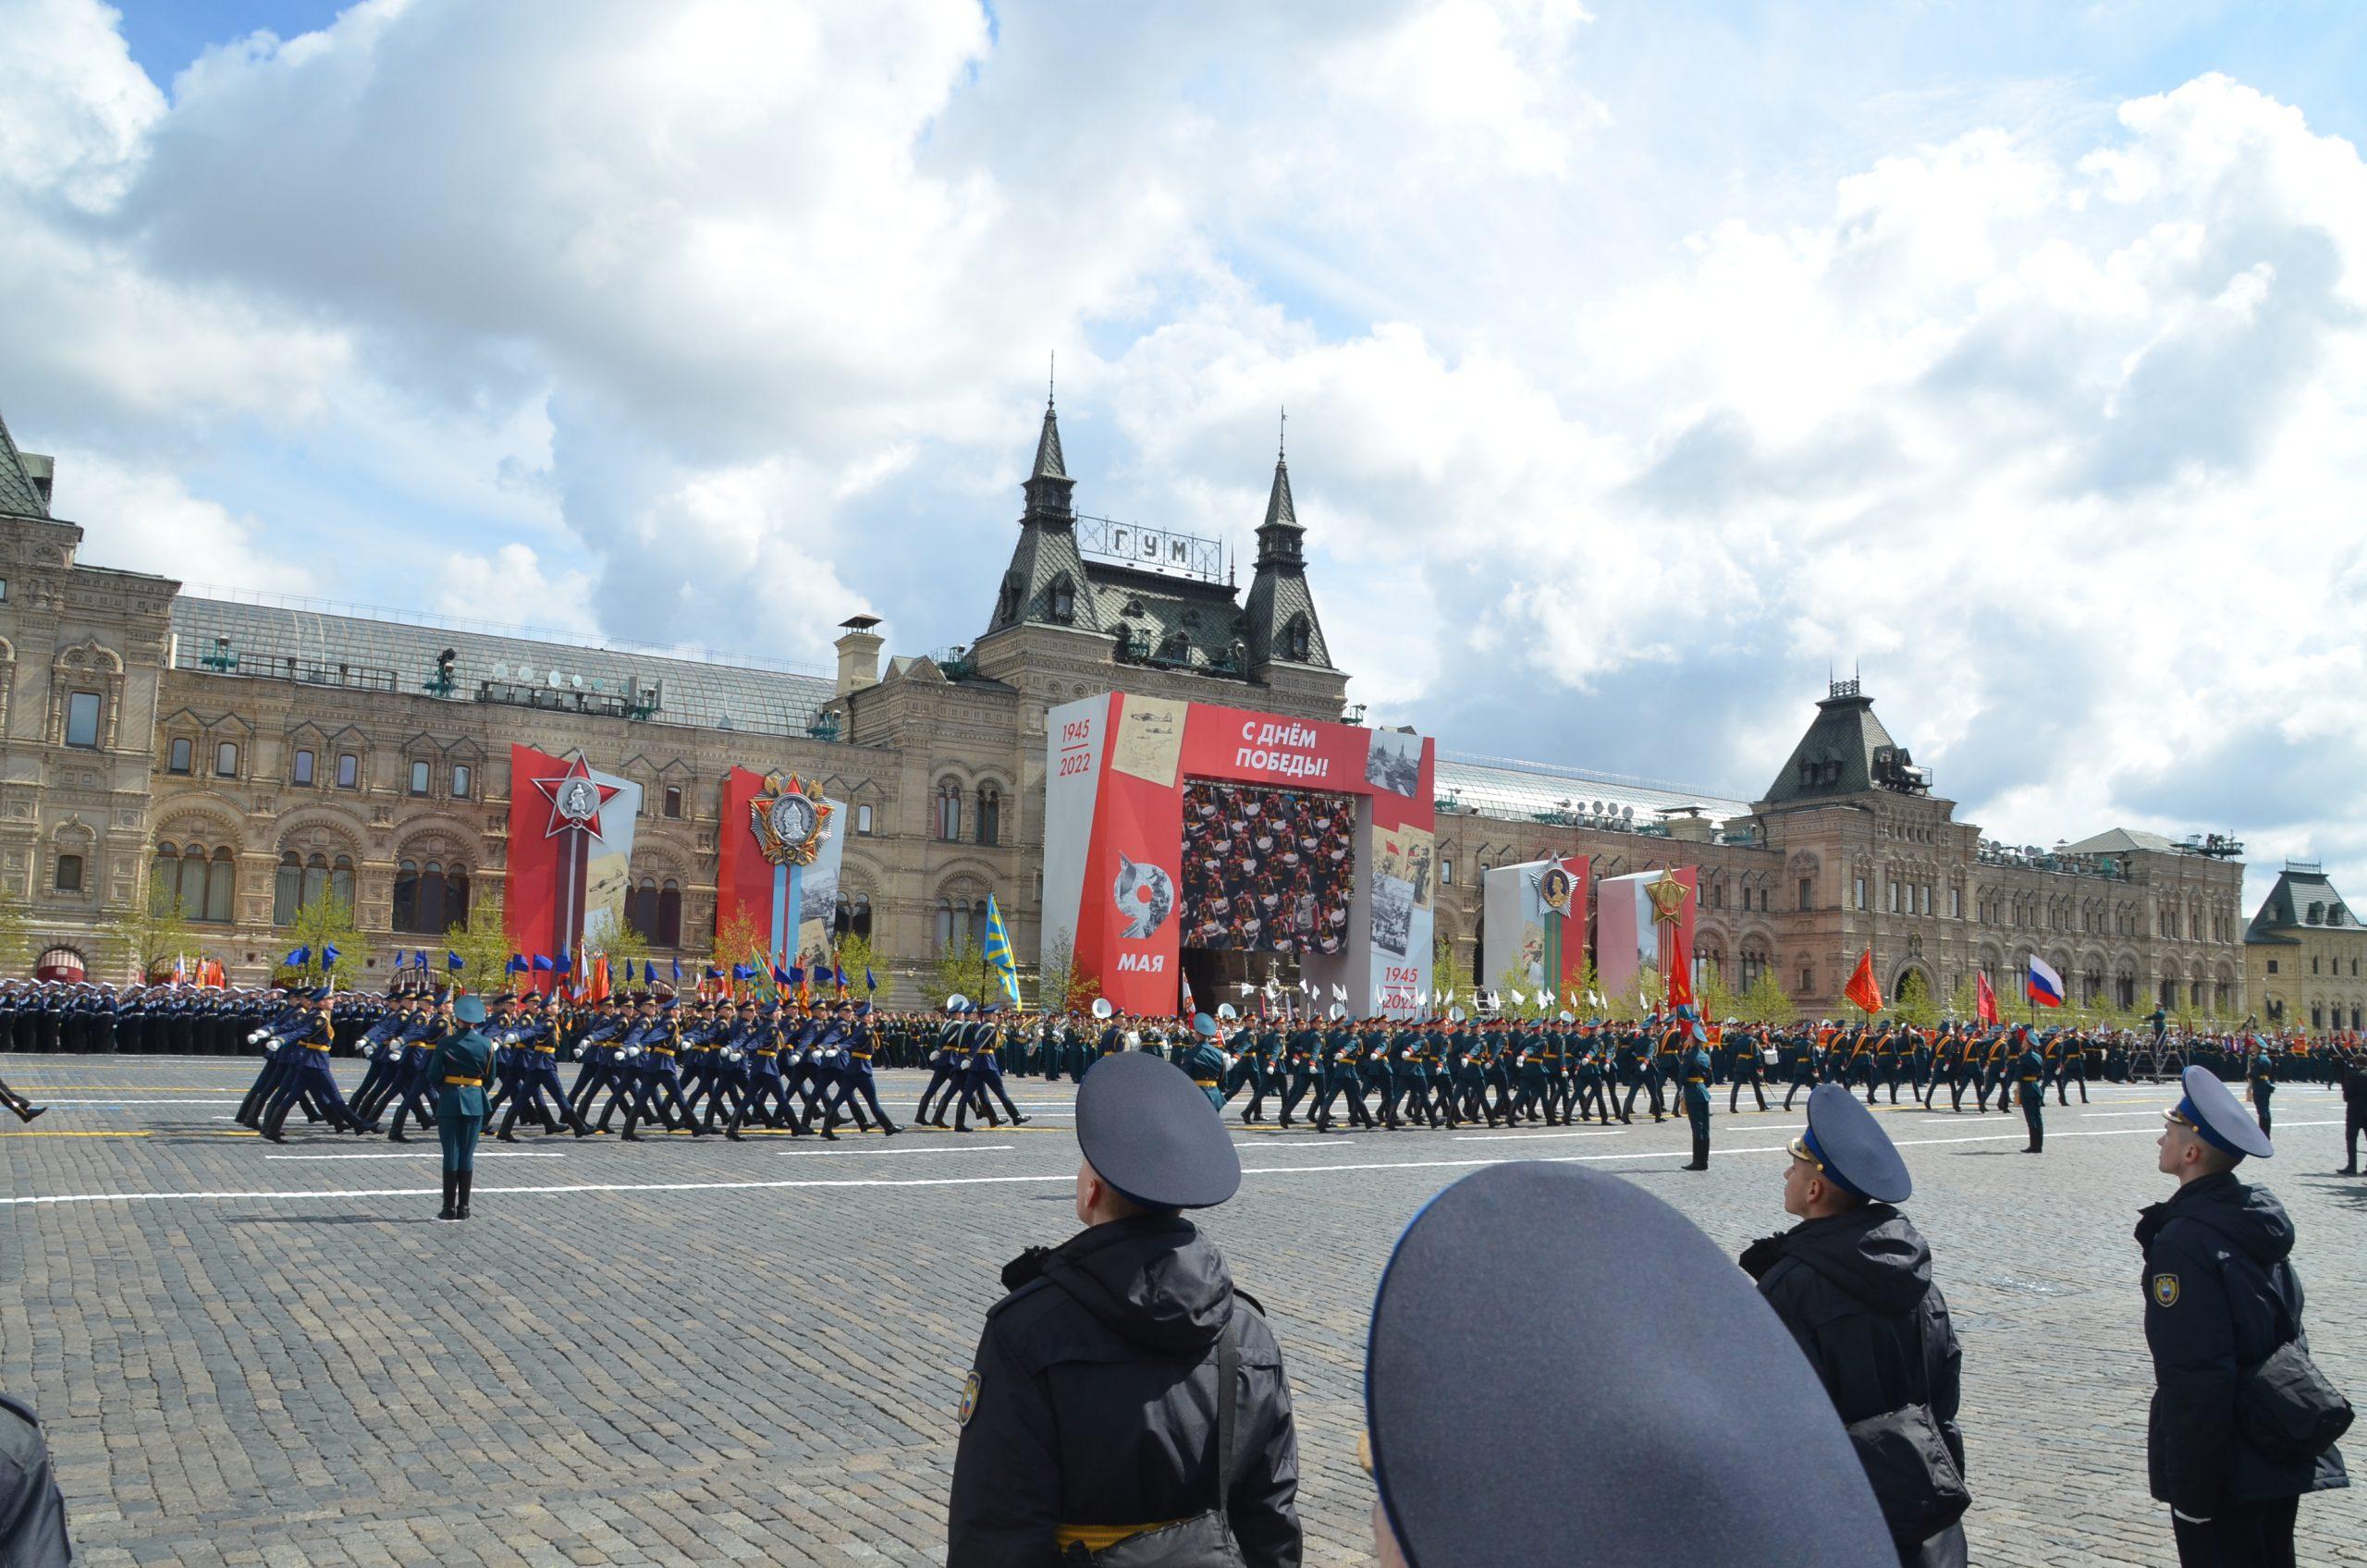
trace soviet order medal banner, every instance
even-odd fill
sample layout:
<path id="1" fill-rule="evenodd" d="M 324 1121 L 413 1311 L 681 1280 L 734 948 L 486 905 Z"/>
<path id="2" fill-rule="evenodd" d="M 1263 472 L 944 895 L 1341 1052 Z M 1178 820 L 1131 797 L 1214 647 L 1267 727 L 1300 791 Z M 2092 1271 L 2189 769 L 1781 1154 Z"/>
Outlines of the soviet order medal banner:
<path id="1" fill-rule="evenodd" d="M 1177 1008 L 1184 948 L 1248 951 L 1294 962 L 1324 1003 L 1342 998 L 1353 1013 L 1414 1016 L 1430 990 L 1434 837 L 1434 742 L 1402 731 L 1306 721 L 1171 699 L 1114 692 L 1058 706 L 1047 717 L 1045 942 L 1073 941 L 1077 974 L 1098 979 L 1101 993 L 1123 1012 L 1165 1013 Z"/>

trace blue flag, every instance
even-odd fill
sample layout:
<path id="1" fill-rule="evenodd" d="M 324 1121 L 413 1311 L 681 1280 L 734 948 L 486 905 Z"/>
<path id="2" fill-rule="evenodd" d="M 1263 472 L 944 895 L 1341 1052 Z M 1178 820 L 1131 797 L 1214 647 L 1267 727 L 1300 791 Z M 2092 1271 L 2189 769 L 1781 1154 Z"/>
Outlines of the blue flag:
<path id="1" fill-rule="evenodd" d="M 1011 1005 L 1015 1008 L 1021 1005 L 1021 997 L 1012 946 L 1007 929 L 993 894 L 989 893 L 987 900 L 985 959 L 999 979 Z"/>
<path id="2" fill-rule="evenodd" d="M 465 960 L 454 950 L 447 949 L 447 971 L 458 972 L 465 969 Z"/>
<path id="3" fill-rule="evenodd" d="M 870 967 L 866 966 L 865 980 L 865 988 L 867 992 L 876 992 L 877 987 L 876 979 Z"/>
<path id="4" fill-rule="evenodd" d="M 529 966 L 526 960 L 520 954 L 513 952 L 509 957 L 505 966 L 505 974 L 528 973 Z"/>
<path id="5" fill-rule="evenodd" d="M 283 962 L 284 967 L 300 968 L 309 964 L 312 956 L 309 944 L 298 948 L 288 954 Z"/>
<path id="6" fill-rule="evenodd" d="M 681 966 L 679 957 L 670 961 L 672 979 L 678 986 L 682 977 Z"/>
<path id="7" fill-rule="evenodd" d="M 791 965 L 789 970 L 789 979 L 787 983 L 792 986 L 802 986 L 804 982 L 804 971 L 803 965 Z"/>
<path id="8" fill-rule="evenodd" d="M 555 974 L 562 975 L 572 974 L 573 965 L 570 953 L 563 949 L 556 958 L 553 968 Z"/>
<path id="9" fill-rule="evenodd" d="M 340 956 L 337 949 L 325 942 L 320 950 L 324 969 L 333 968 Z"/>
<path id="10" fill-rule="evenodd" d="M 779 964 L 773 964 L 771 968 L 772 978 L 777 986 L 785 986 L 794 984 L 791 979 L 787 971 Z"/>
<path id="11" fill-rule="evenodd" d="M 656 984 L 656 976 L 654 962 L 645 960 L 643 966 L 644 975 L 644 984 Z"/>
<path id="12" fill-rule="evenodd" d="M 552 960 L 546 955 L 538 952 L 532 960 L 531 968 L 533 973 L 551 973 L 553 969 Z"/>
<path id="13" fill-rule="evenodd" d="M 427 955 L 424 949 L 415 949 L 411 966 L 423 972 L 427 972 L 430 968 Z"/>

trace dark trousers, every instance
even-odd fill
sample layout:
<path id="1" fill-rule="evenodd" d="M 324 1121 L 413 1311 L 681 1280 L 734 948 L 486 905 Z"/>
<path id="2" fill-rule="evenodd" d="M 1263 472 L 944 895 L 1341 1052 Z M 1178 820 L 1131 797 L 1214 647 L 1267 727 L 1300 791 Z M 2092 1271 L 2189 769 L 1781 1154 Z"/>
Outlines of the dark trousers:
<path id="1" fill-rule="evenodd" d="M 2347 1166 L 2349 1172 L 2356 1173 L 2359 1168 L 2359 1141 L 2362 1133 L 2367 1133 L 2367 1104 L 2353 1104 L 2348 1107 L 2346 1131 Z"/>
<path id="2" fill-rule="evenodd" d="M 941 1090 L 955 1083 L 961 1075 L 959 1068 L 950 1069 L 941 1061 L 934 1067 L 931 1079 L 921 1096 L 915 1109 L 914 1118 L 916 1121 L 931 1121 L 931 1107 Z M 937 1107 L 937 1120 L 942 1121 L 944 1112 L 943 1106 L 939 1103 Z"/>
<path id="3" fill-rule="evenodd" d="M 2021 1107 L 2032 1148 L 2042 1147 L 2043 1133 L 2042 1122 L 2043 1093 L 2039 1084 L 2022 1084 L 2022 1102 Z"/>
<path id="4" fill-rule="evenodd" d="M 847 1072 L 840 1077 L 836 1099 L 830 1109 L 833 1115 L 842 1108 L 855 1115 L 854 1102 L 858 1096 L 882 1126 L 891 1125 L 890 1120 L 881 1107 L 877 1096 L 873 1074 L 867 1071 L 857 1070 Z"/>
<path id="5" fill-rule="evenodd" d="M 2257 1121 L 2264 1135 L 2271 1131 L 2271 1098 L 2273 1091 L 2267 1084 L 2255 1084 L 2253 1094 Z"/>
<path id="6" fill-rule="evenodd" d="M 1281 1109 L 1281 1120 L 1288 1124 L 1294 1111 L 1302 1099 L 1310 1096 L 1314 1088 L 1314 1075 L 1304 1068 L 1294 1067 L 1290 1071 Z"/>
<path id="7" fill-rule="evenodd" d="M 1344 1092 L 1348 1097 L 1348 1114 L 1351 1125 L 1372 1126 L 1373 1120 L 1366 1105 L 1364 1087 L 1354 1072 L 1343 1072 L 1328 1076 L 1312 1114 L 1318 1121 L 1328 1121 L 1333 1100 Z"/>
<path id="8" fill-rule="evenodd" d="M 1729 1108 L 1732 1114 L 1738 1107 L 1738 1096 L 1746 1084 L 1754 1095 L 1759 1111 L 1766 1111 L 1768 1107 L 1760 1074 L 1756 1072 L 1749 1072 L 1735 1078 L 1730 1086 Z"/>
<path id="9" fill-rule="evenodd" d="M 2173 1528 L 2181 1568 L 2296 1568 L 2294 1536 L 2299 1499 L 2290 1497 L 2266 1501 L 2222 1505 L 2218 1513 L 2208 1522 L 2193 1523 L 2173 1516 Z"/>
<path id="10" fill-rule="evenodd" d="M 1623 1121 L 1630 1120 L 1638 1092 L 1650 1090 L 1650 1109 L 1656 1119 L 1663 1118 L 1665 1111 L 1657 1073 L 1648 1069 L 1644 1073 L 1629 1082 L 1625 1096 L 1620 1109 L 1620 1116 Z"/>

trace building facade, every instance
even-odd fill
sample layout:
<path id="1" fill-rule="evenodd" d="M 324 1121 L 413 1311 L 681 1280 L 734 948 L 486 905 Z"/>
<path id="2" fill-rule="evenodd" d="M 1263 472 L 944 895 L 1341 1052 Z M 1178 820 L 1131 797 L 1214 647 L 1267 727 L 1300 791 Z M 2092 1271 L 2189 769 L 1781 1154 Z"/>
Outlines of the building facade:
<path id="1" fill-rule="evenodd" d="M 660 957 L 704 958 L 713 937 L 722 779 L 730 766 L 798 773 L 847 804 L 840 925 L 870 940 L 900 1001 L 918 1002 L 935 953 L 982 936 L 987 895 L 1004 910 L 1024 963 L 1036 956 L 1048 709 L 1111 688 L 1327 721 L 1341 718 L 1348 696 L 1316 607 L 1286 464 L 1278 457 L 1245 593 L 1218 542 L 1080 514 L 1048 405 L 1007 570 L 975 642 L 935 655 L 889 657 L 869 617 L 844 623 L 835 674 L 310 603 L 192 596 L 166 579 L 81 565 L 82 528 L 50 516 L 48 461 L 0 441 L 0 888 L 23 912 L 50 973 L 130 977 L 107 923 L 167 890 L 236 981 L 265 978 L 296 908 L 325 888 L 350 898 L 385 967 L 500 894 L 508 854 L 510 743 L 585 758 L 644 786 L 628 913 Z M 1939 798 L 1852 682 L 1834 686 L 1772 786 L 1753 802 L 1534 763 L 1442 753 L 1438 766 L 1441 938 L 1467 971 L 1477 962 L 1480 871 L 1550 852 L 1590 854 L 1600 876 L 1677 864 L 1700 866 L 1698 952 L 1741 989 L 1770 970 L 1809 1012 L 1830 1011 L 1860 949 L 1871 946 L 1890 991 L 1913 972 L 1941 999 L 1978 967 L 2011 999 L 2030 950 L 2054 962 L 2079 997 L 2201 1010 L 2241 1006 L 2240 867 L 2225 843 L 2115 831 L 2046 852 L 1992 845 Z"/>
<path id="2" fill-rule="evenodd" d="M 2246 929 L 2244 953 L 2249 998 L 2261 1023 L 2272 1027 L 2306 1029 L 2312 1032 L 2367 1029 L 2367 931 L 2318 863 L 2289 860 Z"/>

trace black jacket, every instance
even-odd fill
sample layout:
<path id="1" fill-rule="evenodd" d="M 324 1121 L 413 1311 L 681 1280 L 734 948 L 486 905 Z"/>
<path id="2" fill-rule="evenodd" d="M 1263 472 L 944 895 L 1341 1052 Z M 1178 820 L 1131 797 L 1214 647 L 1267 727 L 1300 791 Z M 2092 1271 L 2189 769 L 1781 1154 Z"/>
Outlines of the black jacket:
<path id="1" fill-rule="evenodd" d="M 2151 1495 L 2194 1518 L 2213 1518 L 2226 1503 L 2273 1500 L 2348 1485 L 2337 1452 L 2300 1462 L 2274 1459 L 2248 1443 L 2237 1427 L 2236 1404 L 2240 1370 L 2256 1366 L 2288 1339 L 2300 1339 L 2301 1287 L 2287 1260 L 2296 1238 L 2291 1222 L 2275 1196 L 2224 1171 L 2186 1184 L 2170 1200 L 2144 1208 L 2135 1236 L 2144 1251 L 2145 1330 L 2157 1378 L 2148 1422 Z M 2280 1288 L 2291 1315 L 2275 1299 Z"/>
<path id="2" fill-rule="evenodd" d="M 1031 1254 L 1004 1273 L 1012 1292 L 990 1310 L 966 1388 L 950 1508 L 948 1568 L 1053 1568 L 1058 1525 L 1146 1525 L 1190 1517 L 1215 1506 L 1214 1451 L 1218 1392 L 1217 1340 L 1228 1319 L 1234 1320 L 1241 1368 L 1229 1519 L 1252 1568 L 1294 1568 L 1301 1559 L 1295 1432 L 1281 1354 L 1260 1313 L 1233 1285 L 1219 1250 L 1181 1217 L 1144 1216 L 1088 1229 L 1048 1254 Z"/>
<path id="3" fill-rule="evenodd" d="M 1757 1278 L 1761 1293 L 1797 1341 L 1846 1426 L 1919 1403 L 1927 1406 L 1960 1474 L 1966 1465 L 1958 1416 L 1961 1354 L 1943 1293 L 1932 1282 L 1931 1249 L 1910 1221 L 1889 1204 L 1869 1203 L 1846 1213 L 1803 1222 L 1789 1231 L 1756 1243 L 1744 1255 L 1743 1267 Z"/>
<path id="4" fill-rule="evenodd" d="M 49 1453 L 33 1411 L 12 1399 L 0 1395 L 0 1562 L 10 1568 L 64 1568 L 71 1557 L 62 1499 L 53 1476 Z"/>
<path id="5" fill-rule="evenodd" d="M 2343 1063 L 2341 1084 L 2343 1097 L 2347 1104 L 2354 1109 L 2367 1107 L 2367 1054 L 2362 1054 Z"/>

